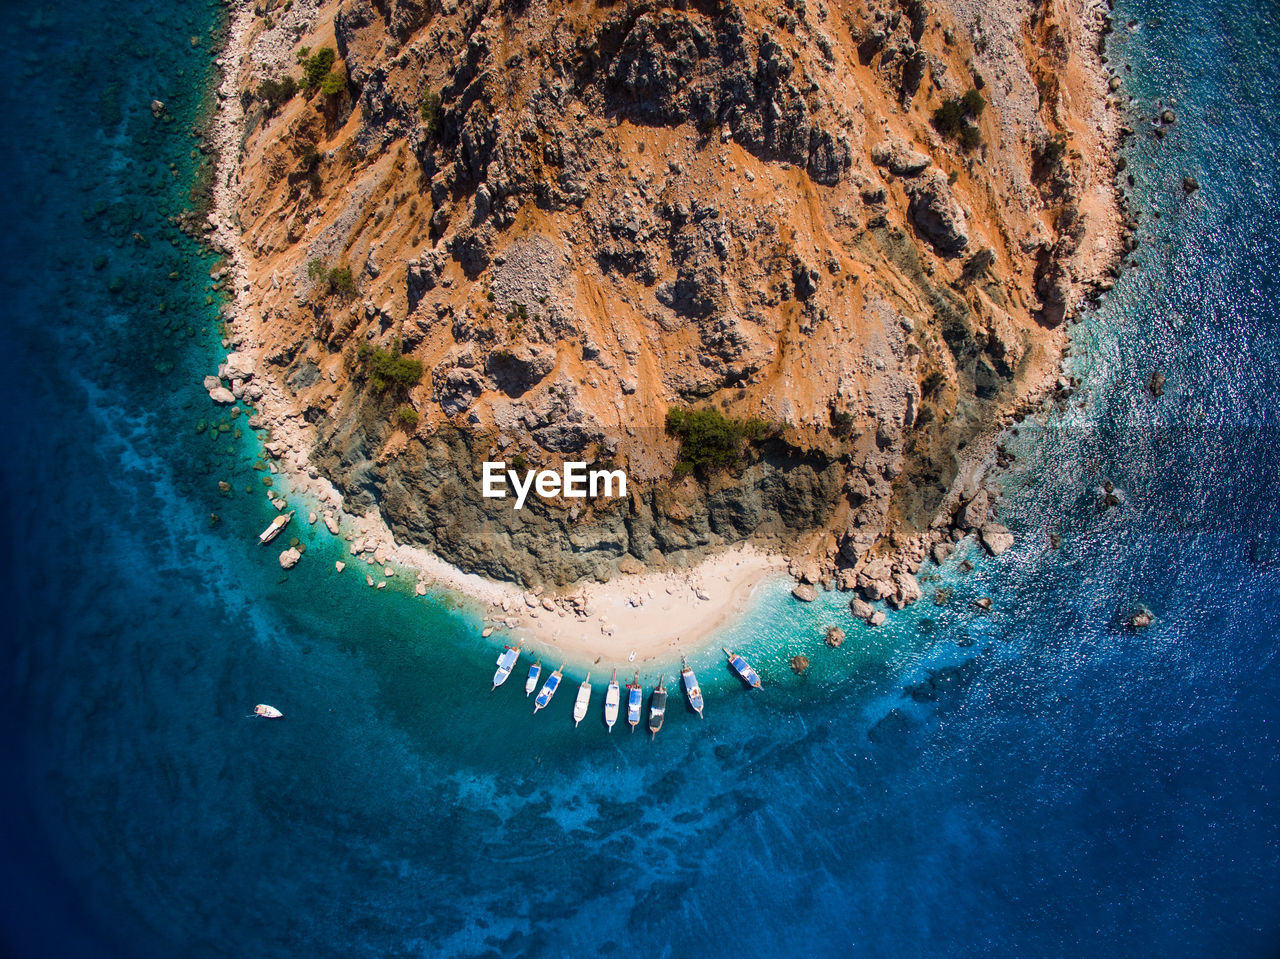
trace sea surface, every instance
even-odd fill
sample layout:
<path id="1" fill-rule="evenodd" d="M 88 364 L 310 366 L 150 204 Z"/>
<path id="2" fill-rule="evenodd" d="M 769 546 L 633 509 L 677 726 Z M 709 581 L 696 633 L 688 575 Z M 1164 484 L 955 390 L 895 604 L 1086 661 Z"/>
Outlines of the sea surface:
<path id="1" fill-rule="evenodd" d="M 1003 511 L 1019 542 L 1007 555 L 924 570 L 926 599 L 874 632 L 851 621 L 838 594 L 802 608 L 772 581 L 725 636 L 760 666 L 766 689 L 747 694 L 710 651 L 693 659 L 709 698 L 702 722 L 677 701 L 658 739 L 569 720 L 577 675 L 536 719 L 518 681 L 489 693 L 495 648 L 479 639 L 475 615 L 447 596 L 368 590 L 359 570 L 332 571 L 340 546 L 318 525 L 289 528 L 309 549 L 288 574 L 254 538 L 271 516 L 256 435 L 200 389 L 223 350 L 214 262 L 171 225 L 201 173 L 196 138 L 222 11 L 208 0 L 12 5 L 0 24 L 4 146 L 0 154 L 0 361 L 5 625 L 0 630 L 0 952 L 9 957 L 774 956 L 1274 956 L 1280 954 L 1280 450 L 1276 396 L 1280 383 L 1279 11 L 1264 0 L 1120 0 L 1110 54 L 1134 99 L 1130 200 L 1143 217 L 1136 265 L 1074 332 L 1070 364 L 1081 391 L 1019 428 Z M 1171 102 L 1178 119 L 1163 142 L 1151 137 L 1150 117 Z M 257 701 L 285 710 L 283 723 L 246 718 Z M 1144 632 L 1124 626 L 1139 602 L 1157 617 Z M 832 622 L 850 633 L 837 651 L 820 642 Z M 1168 376 L 1163 398 L 1145 390 L 1152 370 Z M 1120 506 L 1099 509 L 1102 483 L 1118 489 Z M 786 664 L 800 652 L 813 662 L 801 679 Z"/>

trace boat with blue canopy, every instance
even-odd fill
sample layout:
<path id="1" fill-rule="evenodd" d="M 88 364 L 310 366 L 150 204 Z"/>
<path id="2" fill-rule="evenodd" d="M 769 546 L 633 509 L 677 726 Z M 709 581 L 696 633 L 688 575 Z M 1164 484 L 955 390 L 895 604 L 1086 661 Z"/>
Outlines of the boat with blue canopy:
<path id="1" fill-rule="evenodd" d="M 642 689 L 638 681 L 638 670 L 632 682 L 627 685 L 628 693 L 628 701 L 627 718 L 632 732 L 640 721 L 642 706 Z"/>
<path id="2" fill-rule="evenodd" d="M 548 678 L 539 692 L 535 700 L 535 713 L 549 704 L 559 685 L 562 678 L 563 663 Z"/>
<path id="3" fill-rule="evenodd" d="M 722 647 L 728 658 L 729 663 L 734 672 L 746 683 L 753 688 L 760 689 L 762 687 L 759 675 L 742 656 Z"/>

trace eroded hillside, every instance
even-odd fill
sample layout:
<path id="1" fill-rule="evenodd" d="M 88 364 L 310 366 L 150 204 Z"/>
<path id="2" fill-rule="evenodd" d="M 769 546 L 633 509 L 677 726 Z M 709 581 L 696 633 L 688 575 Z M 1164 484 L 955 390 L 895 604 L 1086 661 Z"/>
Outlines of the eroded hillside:
<path id="1" fill-rule="evenodd" d="M 1058 372 L 1065 315 L 1109 260 L 1113 224 L 1104 86 L 1094 50 L 1100 17 L 1062 0 L 1022 7 L 913 2 L 513 4 L 344 1 L 261 4 L 249 56 L 238 75 L 247 120 L 238 163 L 229 172 L 246 274 L 235 335 L 238 352 L 257 358 L 255 388 L 282 453 L 332 479 L 352 509 L 379 509 L 400 539 L 420 543 L 465 568 L 525 582 L 561 584 L 626 568 L 684 563 L 723 543 L 758 537 L 852 568 L 889 543 L 907 557 L 923 555 L 939 507 L 955 481 L 965 446 Z M 542 466 L 571 459 L 625 466 L 633 483 L 627 501 L 535 502 L 522 511 L 480 496 L 479 462 L 496 458 Z M 717 410 L 730 420 L 766 423 L 734 468 L 685 472 L 665 422 L 669 408 Z M 288 98 L 272 85 L 288 76 L 305 88 Z M 311 65 L 325 47 L 336 53 L 328 74 Z"/>

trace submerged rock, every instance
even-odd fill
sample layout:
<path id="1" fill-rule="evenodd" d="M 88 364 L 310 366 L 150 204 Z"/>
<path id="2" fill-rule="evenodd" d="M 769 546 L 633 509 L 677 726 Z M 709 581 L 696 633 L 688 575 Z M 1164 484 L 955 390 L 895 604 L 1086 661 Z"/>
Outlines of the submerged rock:
<path id="1" fill-rule="evenodd" d="M 1158 397 L 1163 396 L 1163 388 L 1167 378 L 1159 371 L 1153 371 L 1148 381 L 1148 389 L 1153 396 Z"/>
<path id="2" fill-rule="evenodd" d="M 1139 605 L 1129 617 L 1126 624 L 1132 629 L 1137 630 L 1144 629 L 1149 626 L 1154 622 L 1155 617 L 1151 610 L 1143 605 Z"/>

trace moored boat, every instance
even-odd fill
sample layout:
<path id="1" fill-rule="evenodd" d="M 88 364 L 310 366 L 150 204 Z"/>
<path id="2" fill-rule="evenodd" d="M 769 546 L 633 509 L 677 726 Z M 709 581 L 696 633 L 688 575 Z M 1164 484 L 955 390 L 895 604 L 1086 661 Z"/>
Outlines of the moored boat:
<path id="1" fill-rule="evenodd" d="M 703 696 L 693 671 L 688 666 L 683 656 L 682 659 L 681 677 L 684 689 L 690 705 L 702 719 L 704 703 Z"/>
<path id="2" fill-rule="evenodd" d="M 255 706 L 254 713 L 259 717 L 271 719 L 278 719 L 283 718 L 283 713 L 275 707 L 265 704 L 259 704 Z"/>
<path id="3" fill-rule="evenodd" d="M 642 705 L 642 689 L 638 681 L 638 670 L 632 682 L 627 685 L 628 697 L 627 719 L 632 732 L 640 721 Z"/>
<path id="4" fill-rule="evenodd" d="M 285 528 L 294 516 L 294 511 L 281 514 L 275 517 L 259 536 L 260 544 L 265 544 L 270 542 L 278 536 L 281 531 Z"/>
<path id="5" fill-rule="evenodd" d="M 728 658 L 729 663 L 734 672 L 751 687 L 758 689 L 762 688 L 760 678 L 756 672 L 742 656 L 722 647 Z"/>
<path id="6" fill-rule="evenodd" d="M 493 690 L 506 681 L 513 669 L 519 657 L 521 643 L 514 647 L 506 645 L 497 660 L 497 668 L 493 681 Z"/>
<path id="7" fill-rule="evenodd" d="M 527 677 L 525 687 L 526 696 L 531 695 L 535 690 L 541 671 L 540 658 L 535 663 L 531 665 Z"/>
<path id="8" fill-rule="evenodd" d="M 664 686 L 664 677 L 660 677 L 660 681 L 651 696 L 648 726 L 652 739 L 661 728 L 664 720 L 667 696 Z"/>
<path id="9" fill-rule="evenodd" d="M 618 684 L 616 680 L 616 668 L 615 668 L 608 686 L 605 701 L 605 720 L 610 733 L 616 721 L 618 713 L 620 693 Z"/>
<path id="10" fill-rule="evenodd" d="M 588 709 L 591 694 L 590 673 L 588 673 L 586 678 L 580 685 L 575 702 L 573 714 L 575 729 L 586 715 Z"/>
<path id="11" fill-rule="evenodd" d="M 535 713 L 549 704 L 557 689 L 562 678 L 563 663 L 548 678 L 539 692 L 535 700 Z"/>

